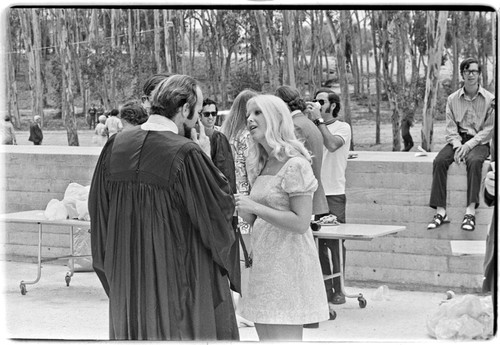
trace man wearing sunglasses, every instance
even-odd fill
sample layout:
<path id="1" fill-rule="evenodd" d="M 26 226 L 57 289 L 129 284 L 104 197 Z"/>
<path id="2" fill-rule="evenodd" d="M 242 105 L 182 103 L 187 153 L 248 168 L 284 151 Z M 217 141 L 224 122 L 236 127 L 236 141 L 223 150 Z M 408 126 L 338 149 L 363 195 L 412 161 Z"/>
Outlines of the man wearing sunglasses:
<path id="1" fill-rule="evenodd" d="M 210 142 L 210 156 L 214 164 L 223 174 L 228 180 L 233 192 L 236 192 L 236 183 L 235 166 L 231 147 L 226 136 L 221 132 L 219 127 L 215 126 L 218 111 L 216 102 L 209 98 L 203 100 L 203 107 L 199 114 L 200 122 L 199 127 L 203 126 L 204 131 Z"/>
<path id="2" fill-rule="evenodd" d="M 308 102 L 309 115 L 314 124 L 319 128 L 323 138 L 323 159 L 321 171 L 321 177 L 330 213 L 336 216 L 338 222 L 345 223 L 346 204 L 345 185 L 346 180 L 345 175 L 347 160 L 351 142 L 351 128 L 349 124 L 341 120 L 340 110 L 341 106 L 339 96 L 329 88 L 321 88 L 315 94 L 314 102 Z M 319 245 L 320 261 L 324 275 L 329 275 L 340 271 L 339 240 L 329 240 L 321 239 Z M 341 288 L 340 277 L 324 281 L 329 302 L 336 304 L 343 304 L 346 300 Z M 342 240 L 343 251 L 342 251 L 344 266 L 346 250 Z M 328 254 L 328 248 L 331 252 L 332 270 L 330 266 L 330 260 Z"/>
<path id="3" fill-rule="evenodd" d="M 203 103 L 203 107 L 200 113 L 200 119 L 201 123 L 205 128 L 205 132 L 208 137 L 212 136 L 214 130 L 220 131 L 219 127 L 215 125 L 217 119 L 218 111 L 216 102 L 209 98 L 206 98 Z"/>
<path id="4" fill-rule="evenodd" d="M 447 174 L 449 166 L 454 162 L 458 164 L 465 163 L 467 171 L 467 195 L 466 210 L 461 226 L 462 231 L 475 231 L 475 209 L 479 206 L 480 200 L 479 193 L 480 189 L 483 163 L 490 154 L 489 142 L 492 136 L 495 120 L 494 95 L 480 85 L 481 67 L 477 59 L 473 58 L 466 58 L 460 65 L 460 73 L 464 81 L 464 85 L 448 97 L 446 109 L 446 143 L 433 161 L 433 178 L 429 206 L 436 209 L 436 213 L 426 229 L 431 230 L 449 222 L 446 210 L 447 190 Z"/>

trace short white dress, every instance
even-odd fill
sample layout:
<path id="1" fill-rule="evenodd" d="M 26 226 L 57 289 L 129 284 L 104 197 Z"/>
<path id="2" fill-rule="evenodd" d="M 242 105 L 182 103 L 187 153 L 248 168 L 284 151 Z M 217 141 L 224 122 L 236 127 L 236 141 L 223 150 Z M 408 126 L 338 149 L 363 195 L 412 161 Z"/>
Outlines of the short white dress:
<path id="1" fill-rule="evenodd" d="M 297 325 L 324 321 L 329 319 L 329 312 L 327 298 L 317 250 L 311 228 L 303 234 L 297 234 L 285 229 L 274 226 L 260 218 L 256 218 L 252 230 L 252 250 L 253 264 L 250 270 L 250 274 L 247 293 L 242 296 L 241 303 L 241 316 L 256 323 Z M 288 160 L 276 175 L 264 175 L 258 176 L 253 185 L 250 193 L 250 198 L 262 204 L 281 210 L 290 210 L 289 197 L 300 195 L 308 195 L 312 196 L 317 187 L 317 181 L 314 176 L 310 163 L 303 157 L 293 157 Z"/>

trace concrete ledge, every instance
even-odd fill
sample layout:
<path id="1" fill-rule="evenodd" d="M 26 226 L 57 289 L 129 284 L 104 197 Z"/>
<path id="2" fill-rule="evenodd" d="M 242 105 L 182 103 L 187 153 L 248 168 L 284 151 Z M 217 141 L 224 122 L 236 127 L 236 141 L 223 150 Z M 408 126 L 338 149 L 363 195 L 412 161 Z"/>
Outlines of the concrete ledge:
<path id="1" fill-rule="evenodd" d="M 428 206 L 432 176 L 432 162 L 437 153 L 430 153 L 426 156 L 418 157 L 412 152 L 357 152 L 358 158 L 348 160 L 346 175 L 347 222 L 371 224 L 404 225 L 408 230 L 397 234 L 368 241 L 347 241 L 346 278 L 348 284 L 360 283 L 376 285 L 381 283 L 396 286 L 407 285 L 406 289 L 452 289 L 456 291 L 479 292 L 482 284 L 482 257 L 462 256 L 453 256 L 449 241 L 469 240 L 485 241 L 493 211 L 482 203 L 477 210 L 476 218 L 477 226 L 474 232 L 461 231 L 460 225 L 465 207 L 466 174 L 464 166 L 451 165 L 448 174 L 448 213 L 452 222 L 432 231 L 425 230 L 435 211 Z M 46 208 L 47 203 L 54 198 L 61 200 L 69 183 L 74 182 L 89 186 L 101 148 L 97 147 L 20 146 L 0 146 L 5 169 L 1 187 L 5 212 L 12 212 Z M 4 256 L 15 258 L 36 256 L 37 229 L 15 224 L 8 224 L 1 229 L 3 239 L 0 245 L 0 253 Z M 67 229 L 48 227 L 44 229 L 44 255 L 53 256 L 65 255 L 69 249 L 69 237 Z M 485 161 L 483 175 L 489 166 Z"/>

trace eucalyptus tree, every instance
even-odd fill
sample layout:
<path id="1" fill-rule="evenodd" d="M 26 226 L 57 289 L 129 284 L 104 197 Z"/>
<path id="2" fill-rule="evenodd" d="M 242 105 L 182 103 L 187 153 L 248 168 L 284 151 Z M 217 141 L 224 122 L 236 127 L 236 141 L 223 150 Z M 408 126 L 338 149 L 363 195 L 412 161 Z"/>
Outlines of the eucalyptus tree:
<path id="1" fill-rule="evenodd" d="M 379 29 L 378 20 L 378 11 L 373 10 L 369 13 L 371 21 L 371 27 L 373 46 L 373 54 L 375 62 L 375 77 L 376 93 L 375 108 L 376 106 L 375 115 L 375 144 L 381 144 L 380 131 L 381 116 L 380 112 L 381 94 L 380 61 L 379 48 L 380 42 L 379 44 L 380 39 L 377 41 L 377 33 Z"/>
<path id="2" fill-rule="evenodd" d="M 337 66 L 339 77 L 339 82 L 341 90 L 341 99 L 345 122 L 351 125 L 351 151 L 354 147 L 354 141 L 352 130 L 353 132 L 351 117 L 351 111 L 349 89 L 349 84 L 347 76 L 345 52 L 346 39 L 349 11 L 345 10 L 339 10 L 338 26 L 335 25 L 334 20 L 335 13 L 332 11 L 327 11 L 326 14 L 327 22 L 332 41 L 335 45 L 335 48 L 337 60 Z"/>
<path id="3" fill-rule="evenodd" d="M 448 11 L 439 11 L 437 21 L 433 10 L 427 13 L 427 27 L 428 33 L 427 37 L 428 47 L 428 66 L 426 78 L 426 90 L 423 109 L 423 126 L 421 131 L 422 141 L 422 148 L 427 151 L 432 151 L 433 119 L 436 104 L 439 81 L 439 74 L 446 32 L 446 28 Z"/>
<path id="4" fill-rule="evenodd" d="M 43 99 L 43 95 L 41 57 L 41 42 L 39 14 L 40 9 L 34 8 L 24 8 L 19 10 L 19 16 L 21 24 L 24 46 L 28 59 L 28 78 L 30 94 L 32 115 L 40 115 L 42 119 L 42 127 L 44 122 Z"/>
<path id="5" fill-rule="evenodd" d="M 71 23 L 67 9 L 54 9 L 53 12 L 56 22 L 57 36 L 57 52 L 60 60 L 61 68 L 61 74 L 62 86 L 61 90 L 62 108 L 62 116 L 67 133 L 68 145 L 71 146 L 79 146 L 79 142 L 77 130 L 75 111 L 73 88 L 73 79 L 74 73 L 72 70 L 72 46 L 70 43 L 75 42 L 73 34 L 69 28 Z"/>
<path id="6" fill-rule="evenodd" d="M 4 66 L 6 78 L 6 97 L 8 104 L 8 113 L 11 114 L 13 125 L 17 128 L 19 128 L 21 123 L 18 99 L 18 89 L 16 77 L 16 72 L 18 69 L 20 59 L 15 57 L 18 55 L 18 45 L 14 43 L 19 41 L 12 38 L 20 36 L 20 30 L 19 13 L 12 11 L 10 11 L 8 19 L 4 24 L 5 28 L 4 39 L 5 44 L 3 45 L 4 53 Z"/>

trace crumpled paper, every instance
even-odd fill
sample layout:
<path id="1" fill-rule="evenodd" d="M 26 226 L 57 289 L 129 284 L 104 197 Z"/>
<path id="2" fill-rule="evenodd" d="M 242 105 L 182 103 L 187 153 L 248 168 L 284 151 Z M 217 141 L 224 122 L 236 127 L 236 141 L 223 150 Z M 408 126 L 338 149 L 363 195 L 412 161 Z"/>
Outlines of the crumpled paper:
<path id="1" fill-rule="evenodd" d="M 491 296 L 481 297 L 473 295 L 466 295 L 459 298 L 454 298 L 446 301 L 441 304 L 436 312 L 427 319 L 427 328 L 429 335 L 439 340 L 469 340 L 488 339 L 493 336 L 493 320 L 494 320 L 492 299 Z"/>

